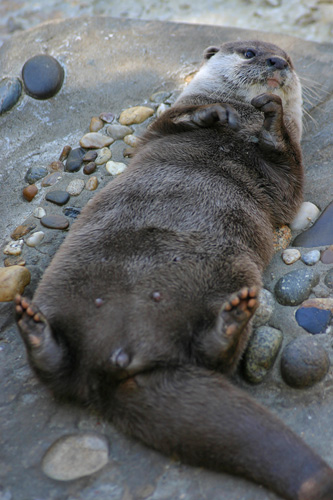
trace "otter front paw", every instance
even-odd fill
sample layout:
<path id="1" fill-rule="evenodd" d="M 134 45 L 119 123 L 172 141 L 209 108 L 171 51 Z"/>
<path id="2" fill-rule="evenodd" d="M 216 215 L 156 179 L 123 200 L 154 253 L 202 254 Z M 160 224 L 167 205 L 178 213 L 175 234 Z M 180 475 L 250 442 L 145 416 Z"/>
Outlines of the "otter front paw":
<path id="1" fill-rule="evenodd" d="M 278 151 L 284 149 L 284 140 L 285 130 L 283 118 L 283 110 L 282 101 L 280 97 L 276 95 L 268 93 L 263 93 L 252 99 L 251 103 L 255 108 L 264 113 L 264 121 L 259 137 L 261 146 L 265 149 L 267 149 Z"/>
<path id="2" fill-rule="evenodd" d="M 191 121 L 196 125 L 200 127 L 209 127 L 214 126 L 218 124 L 227 124 L 231 129 L 235 130 L 239 129 L 239 115 L 230 105 L 217 103 L 198 107 L 193 113 L 191 117 Z"/>
<path id="3" fill-rule="evenodd" d="M 257 109 L 265 114 L 269 113 L 278 113 L 282 111 L 282 101 L 280 97 L 274 94 L 264 93 L 257 96 L 251 100 L 251 104 Z"/>

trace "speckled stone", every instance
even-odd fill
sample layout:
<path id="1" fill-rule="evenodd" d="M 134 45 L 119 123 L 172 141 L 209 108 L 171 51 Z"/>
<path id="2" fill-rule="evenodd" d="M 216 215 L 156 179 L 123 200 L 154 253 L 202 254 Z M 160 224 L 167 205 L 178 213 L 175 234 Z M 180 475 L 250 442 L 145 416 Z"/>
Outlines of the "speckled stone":
<path id="1" fill-rule="evenodd" d="M 313 287 L 317 285 L 319 281 L 319 275 L 309 268 L 307 269 L 302 269 L 291 271 L 279 279 L 275 286 L 275 295 L 278 302 L 283 305 L 293 306 L 298 305 L 309 297 L 310 294 Z"/>
<path id="2" fill-rule="evenodd" d="M 48 166 L 48 170 L 52 172 L 62 172 L 65 170 L 65 166 L 63 162 L 59 160 L 55 160 Z"/>
<path id="3" fill-rule="evenodd" d="M 259 296 L 259 306 L 253 318 L 253 323 L 252 323 L 254 327 L 260 327 L 268 322 L 274 310 L 275 302 L 273 294 L 266 289 L 261 289 Z"/>
<path id="4" fill-rule="evenodd" d="M 281 357 L 281 374 L 286 383 L 292 387 L 299 388 L 309 387 L 322 380 L 327 373 L 330 365 L 329 357 L 326 351 L 319 343 L 315 337 L 305 334 L 289 343 L 285 348 Z"/>
<path id="5" fill-rule="evenodd" d="M 89 191 L 93 191 L 97 189 L 98 185 L 98 181 L 97 177 L 93 176 L 86 182 L 85 189 Z"/>
<path id="6" fill-rule="evenodd" d="M 333 262 L 333 246 L 331 246 L 329 247 L 321 253 L 321 261 L 325 264 L 332 264 Z"/>
<path id="7" fill-rule="evenodd" d="M 29 202 L 31 202 L 38 192 L 38 188 L 33 184 L 28 186 L 23 189 L 22 194 L 25 200 L 26 200 Z"/>
<path id="8" fill-rule="evenodd" d="M 7 255 L 12 255 L 17 256 L 21 254 L 22 253 L 22 249 L 24 242 L 24 240 L 22 239 L 20 240 L 14 241 L 10 241 L 5 247 L 3 251 L 4 254 Z"/>
<path id="9" fill-rule="evenodd" d="M 56 229 L 63 230 L 67 229 L 69 225 L 69 221 L 64 217 L 60 215 L 47 215 L 49 216 L 44 216 L 41 220 L 41 224 L 45 227 L 52 229 Z"/>
<path id="10" fill-rule="evenodd" d="M 320 259 L 320 251 L 318 250 L 312 250 L 312 251 L 302 254 L 301 260 L 307 265 L 311 266 L 316 264 Z"/>
<path id="11" fill-rule="evenodd" d="M 57 60 L 51 56 L 46 54 L 40 54 L 29 59 L 24 65 L 22 71 L 22 76 L 26 93 L 36 99 L 44 100 L 53 97 L 61 88 L 64 78 L 64 70 Z"/>
<path id="12" fill-rule="evenodd" d="M 25 241 L 26 244 L 30 247 L 35 247 L 37 246 L 43 241 L 45 234 L 43 231 L 37 231 L 28 237 Z"/>
<path id="13" fill-rule="evenodd" d="M 20 80 L 17 78 L 5 78 L 0 81 L 0 115 L 10 110 L 18 101 L 21 95 L 22 91 L 22 86 Z"/>
<path id="14" fill-rule="evenodd" d="M 314 223 L 318 217 L 320 213 L 320 211 L 318 207 L 312 203 L 307 201 L 302 203 L 300 208 L 297 214 L 290 225 L 291 230 L 304 230 Z"/>
<path id="15" fill-rule="evenodd" d="M 114 114 L 113 114 L 109 112 L 102 112 L 99 116 L 100 119 L 104 121 L 102 122 L 108 123 L 112 123 L 115 117 Z"/>
<path id="16" fill-rule="evenodd" d="M 53 172 L 55 173 L 51 173 L 44 178 L 43 179 L 41 183 L 42 187 L 47 187 L 55 185 L 62 177 L 61 173 L 59 172 Z"/>
<path id="17" fill-rule="evenodd" d="M 98 117 L 92 117 L 89 128 L 90 132 L 97 132 L 103 128 L 104 124 L 103 120 L 102 120 Z"/>
<path id="18" fill-rule="evenodd" d="M 105 147 L 111 145 L 114 141 L 114 139 L 110 137 L 97 132 L 90 132 L 86 134 L 81 138 L 80 143 L 81 147 L 86 148 L 95 148 L 97 149 Z"/>
<path id="19" fill-rule="evenodd" d="M 29 271 L 26 267 L 15 265 L 3 268 L 0 268 L 0 302 L 7 302 L 11 301 L 15 298 L 16 294 L 22 294 L 25 288 L 30 282 L 31 276 Z"/>
<path id="20" fill-rule="evenodd" d="M 65 191 L 59 190 L 54 190 L 56 191 L 51 191 L 46 194 L 45 199 L 50 202 L 58 205 L 61 206 L 65 204 L 69 201 L 70 197 L 69 193 Z"/>
<path id="21" fill-rule="evenodd" d="M 83 433 L 85 434 L 67 435 L 62 437 L 55 442 L 47 451 L 42 460 L 42 470 L 50 478 L 62 481 L 69 481 L 93 474 L 108 463 L 109 448 L 108 443 L 105 437 L 94 433 Z"/>
<path id="22" fill-rule="evenodd" d="M 332 315 L 331 311 L 314 307 L 301 307 L 296 311 L 295 316 L 297 323 L 308 332 L 312 334 L 316 334 L 325 333 L 332 319 Z"/>
<path id="23" fill-rule="evenodd" d="M 85 181 L 82 179 L 73 179 L 69 184 L 66 189 L 67 193 L 72 196 L 77 196 L 81 193 L 84 188 L 85 184 Z"/>
<path id="24" fill-rule="evenodd" d="M 132 147 L 136 147 L 139 145 L 140 141 L 138 137 L 134 135 L 126 135 L 123 140 L 127 145 Z"/>
<path id="25" fill-rule="evenodd" d="M 96 164 L 93 160 L 85 165 L 83 169 L 83 173 L 86 175 L 89 175 L 96 171 Z"/>
<path id="26" fill-rule="evenodd" d="M 115 140 L 120 140 L 124 138 L 124 137 L 133 133 L 133 131 L 130 127 L 122 125 L 117 124 L 113 124 L 108 126 L 106 131 L 108 135 L 112 137 Z"/>
<path id="27" fill-rule="evenodd" d="M 281 256 L 284 263 L 288 265 L 290 265 L 294 263 L 301 258 L 301 254 L 299 250 L 297 249 L 287 248 L 287 249 L 283 251 L 282 256 Z"/>
<path id="28" fill-rule="evenodd" d="M 247 348 L 244 359 L 244 372 L 247 380 L 253 383 L 261 383 L 273 365 L 279 351 L 283 339 L 283 335 L 281 331 L 268 326 L 262 326 L 254 331 Z"/>
<path id="29" fill-rule="evenodd" d="M 154 114 L 154 109 L 144 106 L 134 106 L 136 107 L 129 108 L 125 110 L 120 114 L 119 121 L 120 125 L 126 125 L 137 124 L 141 123 Z"/>
<path id="30" fill-rule="evenodd" d="M 282 225 L 280 226 L 275 228 L 273 234 L 273 242 L 274 250 L 277 251 L 285 249 L 289 246 L 292 237 L 290 228 L 286 225 Z"/>
<path id="31" fill-rule="evenodd" d="M 96 165 L 102 165 L 106 163 L 110 159 L 112 155 L 111 151 L 108 147 L 104 147 L 98 151 L 98 154 L 95 160 Z"/>
<path id="32" fill-rule="evenodd" d="M 29 184 L 34 184 L 39 180 L 43 178 L 48 174 L 48 170 L 46 168 L 38 166 L 34 166 L 29 168 L 25 176 L 25 181 Z"/>
<path id="33" fill-rule="evenodd" d="M 79 170 L 80 169 L 83 162 L 83 158 L 86 154 L 86 150 L 83 148 L 76 148 L 71 150 L 66 161 L 65 167 L 67 172 L 75 172 Z"/>
<path id="34" fill-rule="evenodd" d="M 46 213 L 45 209 L 41 207 L 37 207 L 34 211 L 33 213 L 34 217 L 35 217 L 39 219 L 40 219 L 46 215 Z"/>
<path id="35" fill-rule="evenodd" d="M 63 211 L 65 216 L 67 216 L 73 219 L 76 219 L 81 212 L 81 209 L 76 207 L 65 207 Z"/>
<path id="36" fill-rule="evenodd" d="M 297 236 L 293 242 L 293 246 L 304 247 L 314 247 L 328 245 L 333 245 L 333 202 L 331 202 L 322 213 L 316 221 L 312 227 Z"/>
<path id="37" fill-rule="evenodd" d="M 72 149 L 70 145 L 65 145 L 59 157 L 59 161 L 64 162 L 68 157 Z"/>
<path id="38" fill-rule="evenodd" d="M 333 289 L 333 267 L 326 275 L 324 279 L 324 284 L 325 282 L 326 286 L 332 289 Z"/>
<path id="39" fill-rule="evenodd" d="M 11 235 L 12 240 L 18 240 L 22 238 L 22 237 L 26 235 L 34 229 L 36 228 L 36 224 L 31 224 L 27 225 L 20 225 L 15 228 Z"/>
<path id="40" fill-rule="evenodd" d="M 108 163 L 107 161 L 106 168 L 107 172 L 111 175 L 117 175 L 125 171 L 127 167 L 124 163 L 119 162 L 109 161 Z"/>

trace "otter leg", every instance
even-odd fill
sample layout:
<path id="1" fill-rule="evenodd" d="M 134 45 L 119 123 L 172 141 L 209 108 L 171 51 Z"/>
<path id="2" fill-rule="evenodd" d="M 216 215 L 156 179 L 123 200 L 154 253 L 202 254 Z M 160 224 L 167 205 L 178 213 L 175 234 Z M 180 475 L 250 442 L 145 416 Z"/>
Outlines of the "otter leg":
<path id="1" fill-rule="evenodd" d="M 62 348 L 56 341 L 53 336 L 51 328 L 47 320 L 37 307 L 27 299 L 18 295 L 15 299 L 15 308 L 18 327 L 23 340 L 25 343 L 30 361 L 33 366 L 38 369 L 45 372 L 56 372 L 61 366 L 63 358 L 63 352 Z"/>
<path id="2" fill-rule="evenodd" d="M 224 471 L 240 475 L 267 487 L 288 500 L 333 500 L 333 472 L 325 462 L 279 420 L 240 390 L 230 384 L 222 375 L 194 366 L 178 367 L 151 371 L 131 378 L 120 384 L 113 395 L 109 405 L 109 415 L 121 430 L 141 440 L 148 445 L 168 455 L 177 455 L 183 461 L 192 465 L 206 467 L 219 471 Z"/>
<path id="3" fill-rule="evenodd" d="M 283 131 L 285 130 L 283 119 L 283 109 L 281 97 L 273 94 L 265 93 L 259 95 L 252 99 L 251 103 L 255 108 L 264 113 L 264 121 L 260 136 L 261 145 L 265 147 L 276 151 L 279 150 L 284 149 L 284 143 L 285 143 Z"/>

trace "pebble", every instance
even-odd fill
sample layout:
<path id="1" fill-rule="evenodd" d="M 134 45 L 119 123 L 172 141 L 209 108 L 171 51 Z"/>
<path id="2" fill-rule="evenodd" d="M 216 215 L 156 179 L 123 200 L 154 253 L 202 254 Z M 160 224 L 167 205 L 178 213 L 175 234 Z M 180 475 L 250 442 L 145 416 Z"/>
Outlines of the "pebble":
<path id="1" fill-rule="evenodd" d="M 333 246 L 331 246 L 329 247 L 321 253 L 321 261 L 325 264 L 332 264 L 333 262 Z"/>
<path id="2" fill-rule="evenodd" d="M 72 218 L 75 219 L 80 215 L 81 211 L 81 209 L 76 207 L 67 207 L 62 211 L 64 211 L 64 215 Z"/>
<path id="3" fill-rule="evenodd" d="M 138 137 L 134 135 L 126 135 L 123 140 L 127 145 L 132 147 L 136 147 L 139 145 L 140 141 Z"/>
<path id="4" fill-rule="evenodd" d="M 41 224 L 45 227 L 52 229 L 57 229 L 62 230 L 67 229 L 69 225 L 69 221 L 64 217 L 60 215 L 49 215 L 42 218 L 41 219 Z"/>
<path id="5" fill-rule="evenodd" d="M 318 334 L 325 333 L 330 323 L 332 318 L 332 314 L 330 310 L 326 310 L 314 307 L 300 307 L 296 312 L 295 317 L 298 324 L 308 332 L 312 334 Z"/>
<path id="6" fill-rule="evenodd" d="M 320 259 L 320 251 L 318 250 L 313 250 L 302 255 L 301 260 L 307 265 L 311 266 L 316 264 Z"/>
<path id="7" fill-rule="evenodd" d="M 63 162 L 64 161 L 67 159 L 72 149 L 70 145 L 65 145 L 59 157 L 59 161 Z"/>
<path id="8" fill-rule="evenodd" d="M 116 124 L 112 125 L 109 125 L 106 130 L 107 134 L 113 138 L 115 140 L 120 140 L 124 138 L 124 137 L 133 133 L 133 131 L 130 127 L 122 125 Z"/>
<path id="9" fill-rule="evenodd" d="M 97 117 L 92 117 L 89 128 L 90 132 L 97 132 L 103 128 L 104 124 L 103 120 L 101 118 Z"/>
<path id="10" fill-rule="evenodd" d="M 62 481 L 69 481 L 93 474 L 105 466 L 108 462 L 109 448 L 107 440 L 104 436 L 90 432 L 91 433 L 67 435 L 62 437 L 53 443 L 44 456 L 42 462 L 42 470 L 50 478 Z"/>
<path id="11" fill-rule="evenodd" d="M 3 251 L 4 254 L 7 255 L 12 255 L 16 256 L 21 255 L 24 242 L 24 240 L 22 239 L 20 240 L 14 241 L 10 241 L 5 247 Z"/>
<path id="12" fill-rule="evenodd" d="M 93 176 L 91 178 L 90 177 L 86 183 L 85 188 L 85 189 L 89 191 L 93 191 L 97 189 L 98 185 L 98 181 L 97 177 Z"/>
<path id="13" fill-rule="evenodd" d="M 273 365 L 279 351 L 284 336 L 280 330 L 267 326 L 262 326 L 255 330 L 254 330 L 246 351 L 244 361 L 244 370 L 247 380 L 253 383 L 261 383 Z"/>
<path id="14" fill-rule="evenodd" d="M 46 168 L 37 166 L 34 166 L 29 168 L 25 176 L 25 181 L 29 184 L 34 184 L 39 180 L 43 178 L 48 174 L 48 170 Z"/>
<path id="15" fill-rule="evenodd" d="M 7 302 L 11 301 L 15 298 L 16 294 L 22 294 L 25 288 L 30 282 L 31 277 L 30 273 L 28 269 L 22 266 L 16 265 L 4 268 L 0 268 L 0 302 Z"/>
<path id="16" fill-rule="evenodd" d="M 54 190 L 56 191 L 51 191 L 46 194 L 45 199 L 48 201 L 58 205 L 61 206 L 65 204 L 69 201 L 70 197 L 69 193 L 65 191 L 59 190 Z"/>
<path id="17" fill-rule="evenodd" d="M 288 248 L 282 252 L 282 259 L 285 264 L 290 265 L 294 263 L 301 258 L 301 254 L 299 250 L 297 249 Z"/>
<path id="18" fill-rule="evenodd" d="M 170 97 L 171 93 L 171 92 L 164 91 L 160 91 L 151 95 L 149 99 L 153 102 L 159 104 L 163 103 L 166 100 Z"/>
<path id="19" fill-rule="evenodd" d="M 120 125 L 126 125 L 137 124 L 141 123 L 154 114 L 154 110 L 152 108 L 143 106 L 137 106 L 126 109 L 120 114 L 119 121 Z"/>
<path id="20" fill-rule="evenodd" d="M 99 116 L 100 119 L 107 123 L 112 123 L 112 122 L 114 119 L 114 114 L 113 114 L 109 112 L 102 112 Z"/>
<path id="21" fill-rule="evenodd" d="M 128 147 L 124 149 L 123 154 L 124 157 L 128 157 L 130 158 L 134 156 L 135 152 L 135 148 L 129 147 Z"/>
<path id="22" fill-rule="evenodd" d="M 81 138 L 80 143 L 81 147 L 86 148 L 102 148 L 111 145 L 114 141 L 114 139 L 108 136 L 101 134 L 97 132 L 90 132 L 86 134 Z"/>
<path id="23" fill-rule="evenodd" d="M 305 307 L 312 308 L 312 307 L 325 310 L 329 310 L 333 313 L 333 297 L 329 297 L 325 298 L 321 297 L 319 298 L 311 298 L 307 300 L 302 303 L 302 307 Z"/>
<path id="24" fill-rule="evenodd" d="M 67 158 L 65 167 L 67 172 L 75 172 L 79 170 L 80 169 L 83 162 L 83 159 L 86 153 L 85 149 L 81 148 L 74 148 L 76 149 L 72 149 Z"/>
<path id="25" fill-rule="evenodd" d="M 156 114 L 157 118 L 159 118 L 165 111 L 169 109 L 169 106 L 163 103 L 159 105 L 157 109 Z"/>
<path id="26" fill-rule="evenodd" d="M 107 161 L 106 168 L 107 172 L 111 175 L 117 175 L 123 172 L 127 168 L 126 164 L 120 162 L 110 161 L 108 163 Z"/>
<path id="27" fill-rule="evenodd" d="M 21 95 L 22 91 L 22 86 L 20 80 L 17 78 L 3 78 L 0 83 L 0 115 L 10 110 L 18 101 Z"/>
<path id="28" fill-rule="evenodd" d="M 32 224 L 28 226 L 26 225 L 20 225 L 12 232 L 11 236 L 12 240 L 16 240 L 20 239 L 24 236 L 26 235 L 34 229 L 36 228 L 36 224 Z"/>
<path id="29" fill-rule="evenodd" d="M 37 207 L 34 211 L 33 213 L 34 217 L 38 218 L 39 219 L 40 219 L 46 215 L 46 211 L 41 207 Z"/>
<path id="30" fill-rule="evenodd" d="M 51 56 L 46 54 L 40 54 L 29 59 L 24 65 L 22 71 L 22 76 L 26 93 L 36 99 L 44 100 L 53 97 L 61 88 L 64 78 L 64 70 L 57 60 Z"/>
<path id="31" fill-rule="evenodd" d="M 306 229 L 315 222 L 321 212 L 317 206 L 310 202 L 303 202 L 300 208 L 293 221 L 291 222 L 290 227 L 293 230 L 302 230 Z"/>
<path id="32" fill-rule="evenodd" d="M 35 197 L 38 191 L 37 186 L 33 184 L 24 188 L 22 192 L 24 198 L 29 202 Z"/>
<path id="33" fill-rule="evenodd" d="M 45 234 L 43 231 L 37 231 L 28 237 L 25 241 L 26 244 L 30 247 L 35 247 L 37 246 L 43 241 Z"/>
<path id="34" fill-rule="evenodd" d="M 98 154 L 95 160 L 96 165 L 100 165 L 104 164 L 110 159 L 112 155 L 111 150 L 107 147 L 105 147 L 98 151 Z"/>
<path id="35" fill-rule="evenodd" d="M 329 245 L 333 245 L 333 202 L 331 202 L 322 213 L 316 221 L 312 227 L 297 236 L 293 242 L 293 246 L 304 247 L 313 247 Z"/>
<path id="36" fill-rule="evenodd" d="M 67 193 L 72 196 L 77 196 L 81 193 L 84 188 L 85 184 L 85 181 L 82 179 L 73 179 L 68 185 L 66 189 Z"/>
<path id="37" fill-rule="evenodd" d="M 255 314 L 253 319 L 253 323 L 252 323 L 254 327 L 260 327 L 268 322 L 273 312 L 275 304 L 275 300 L 274 299 L 273 294 L 266 289 L 261 289 L 259 296 L 259 306 Z"/>
<path id="38" fill-rule="evenodd" d="M 65 166 L 63 162 L 64 161 L 57 160 L 55 161 L 54 161 L 48 166 L 48 170 L 49 170 L 52 172 L 62 172 L 65 170 Z"/>
<path id="39" fill-rule="evenodd" d="M 59 172 L 55 172 L 48 175 L 44 178 L 43 179 L 41 183 L 42 187 L 47 187 L 55 185 L 62 177 L 62 176 Z"/>
<path id="40" fill-rule="evenodd" d="M 7 257 L 4 261 L 5 268 L 6 267 L 8 267 L 16 265 L 21 266 L 25 266 L 26 262 L 21 257 L 17 257 L 11 256 L 13 257 Z M 1 500 L 1 496 L 0 499 Z"/>
<path id="41" fill-rule="evenodd" d="M 324 279 L 324 282 L 326 286 L 332 289 L 333 287 L 333 269 L 331 269 L 326 275 Z"/>
<path id="42" fill-rule="evenodd" d="M 292 236 L 290 228 L 286 225 L 282 225 L 274 229 L 273 236 L 273 242 L 274 250 L 277 251 L 286 249 L 289 246 Z"/>
<path id="43" fill-rule="evenodd" d="M 326 351 L 315 338 L 309 335 L 304 335 L 294 340 L 287 345 L 284 350 L 281 357 L 281 374 L 286 383 L 292 387 L 299 388 L 309 387 L 322 380 L 326 375 L 330 365 L 329 357 Z"/>
<path id="44" fill-rule="evenodd" d="M 90 162 L 95 160 L 98 154 L 98 151 L 94 150 L 88 150 L 83 157 L 83 161 L 86 162 Z"/>
<path id="45" fill-rule="evenodd" d="M 295 270 L 288 273 L 279 279 L 275 286 L 275 295 L 279 304 L 293 306 L 298 305 L 309 297 L 310 294 L 313 287 L 317 285 L 319 281 L 319 275 L 310 269 L 298 269 L 300 270 Z"/>
<path id="46" fill-rule="evenodd" d="M 93 161 L 91 161 L 84 166 L 83 171 L 84 174 L 89 175 L 94 172 L 95 172 L 96 168 L 96 163 Z"/>

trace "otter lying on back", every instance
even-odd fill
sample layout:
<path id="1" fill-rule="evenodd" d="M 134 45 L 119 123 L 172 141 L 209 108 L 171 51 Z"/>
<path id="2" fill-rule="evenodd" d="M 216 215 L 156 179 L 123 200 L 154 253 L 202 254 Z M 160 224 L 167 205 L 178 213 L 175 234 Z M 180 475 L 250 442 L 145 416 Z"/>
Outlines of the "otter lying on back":
<path id="1" fill-rule="evenodd" d="M 303 173 L 300 145 L 301 129 L 301 89 L 291 61 L 286 53 L 274 45 L 256 41 L 225 43 L 221 48 L 209 47 L 205 53 L 205 63 L 175 104 L 150 127 L 127 171 L 105 187 L 83 211 L 45 273 L 32 301 L 17 296 L 16 309 L 19 329 L 27 348 L 29 360 L 37 375 L 56 395 L 92 405 L 121 429 L 164 453 L 177 455 L 185 462 L 243 475 L 272 489 L 286 499 L 329 500 L 333 499 L 333 472 L 320 458 L 278 420 L 228 381 L 225 375 L 234 371 L 247 344 L 251 330 L 251 319 L 257 307 L 262 272 L 272 256 L 273 226 L 292 221 L 302 199 Z"/>

